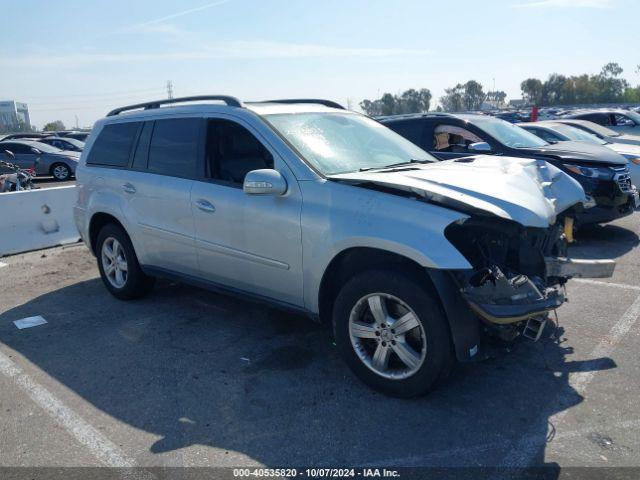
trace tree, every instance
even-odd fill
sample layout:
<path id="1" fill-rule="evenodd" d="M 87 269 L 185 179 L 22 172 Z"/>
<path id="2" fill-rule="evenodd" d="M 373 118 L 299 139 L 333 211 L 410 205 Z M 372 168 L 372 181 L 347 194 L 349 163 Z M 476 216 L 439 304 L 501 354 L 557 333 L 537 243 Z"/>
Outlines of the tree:
<path id="1" fill-rule="evenodd" d="M 445 95 L 439 99 L 443 110 L 445 111 L 452 112 L 462 111 L 464 108 L 463 98 L 464 96 L 464 86 L 461 84 L 457 84 L 456 86 L 451 88 L 445 89 Z"/>
<path id="2" fill-rule="evenodd" d="M 399 101 L 400 104 L 399 109 L 402 111 L 399 113 L 418 113 L 427 112 L 430 107 L 430 103 L 432 95 L 429 89 L 423 88 L 418 91 L 414 89 L 410 89 L 401 94 Z"/>
<path id="3" fill-rule="evenodd" d="M 494 103 L 496 106 L 504 104 L 507 96 L 506 92 L 502 91 L 489 91 L 486 95 L 486 100 Z"/>
<path id="4" fill-rule="evenodd" d="M 542 103 L 543 89 L 543 85 L 541 80 L 533 78 L 528 78 L 521 83 L 521 89 L 523 97 L 526 101 L 531 104 L 538 105 Z"/>
<path id="5" fill-rule="evenodd" d="M 469 80 L 464 86 L 463 104 L 467 110 L 479 110 L 486 97 L 482 85 L 478 82 L 474 80 Z"/>
<path id="6" fill-rule="evenodd" d="M 57 121 L 50 122 L 46 124 L 43 128 L 43 131 L 52 131 L 65 130 L 66 128 L 64 124 L 61 120 L 55 120 Z"/>
<path id="7" fill-rule="evenodd" d="M 604 66 L 598 74 L 594 75 L 585 74 L 567 77 L 556 73 L 550 75 L 545 82 L 534 78 L 530 78 L 522 82 L 521 87 L 523 98 L 532 104 L 543 105 L 565 105 L 599 103 L 615 103 L 625 101 L 632 102 L 629 98 L 635 98 L 635 93 L 626 80 L 620 77 L 623 72 L 622 67 L 613 61 Z"/>
<path id="8" fill-rule="evenodd" d="M 481 84 L 473 79 L 463 84 L 458 84 L 454 87 L 445 90 L 445 94 L 440 100 L 443 110 L 453 112 L 468 110 L 479 110 L 486 97 Z"/>
<path id="9" fill-rule="evenodd" d="M 428 111 L 430 107 L 430 103 L 432 95 L 429 89 L 423 88 L 419 90 L 409 89 L 399 95 L 395 95 L 388 93 L 383 94 L 380 99 L 374 100 L 365 99 L 359 104 L 364 112 L 371 116 L 400 114 L 409 113 L 419 113 Z"/>

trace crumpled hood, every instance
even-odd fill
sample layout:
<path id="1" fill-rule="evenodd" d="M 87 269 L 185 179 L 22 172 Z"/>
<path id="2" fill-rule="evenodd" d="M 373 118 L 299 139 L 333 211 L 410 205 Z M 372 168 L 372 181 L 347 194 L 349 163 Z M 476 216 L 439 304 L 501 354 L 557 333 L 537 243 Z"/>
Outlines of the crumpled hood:
<path id="1" fill-rule="evenodd" d="M 358 172 L 334 175 L 328 178 L 354 184 L 370 183 L 413 193 L 435 203 L 457 210 L 468 212 L 480 211 L 518 222 L 524 226 L 545 228 L 555 223 L 557 214 L 578 203 L 587 203 L 585 193 L 579 183 L 549 163 L 539 160 L 499 156 L 482 155 L 461 159 L 444 161 L 398 169 L 394 171 L 378 171 Z"/>
<path id="2" fill-rule="evenodd" d="M 517 150 L 529 153 L 532 157 L 547 155 L 563 160 L 571 160 L 575 161 L 605 164 L 615 166 L 621 166 L 626 164 L 626 159 L 605 146 L 574 141 L 564 141 L 537 148 L 520 148 Z"/>

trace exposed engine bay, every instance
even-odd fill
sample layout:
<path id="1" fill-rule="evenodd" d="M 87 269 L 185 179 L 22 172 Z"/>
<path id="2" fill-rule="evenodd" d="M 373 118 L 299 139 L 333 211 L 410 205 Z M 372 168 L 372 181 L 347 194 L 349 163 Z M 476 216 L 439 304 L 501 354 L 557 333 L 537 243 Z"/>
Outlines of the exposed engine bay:
<path id="1" fill-rule="evenodd" d="M 572 275 L 582 276 L 576 263 L 567 260 L 567 242 L 563 230 L 564 219 L 570 216 L 571 211 L 567 211 L 558 217 L 558 221 L 548 228 L 525 227 L 512 221 L 484 216 L 472 216 L 464 221 L 450 225 L 444 233 L 447 238 L 467 259 L 474 269 L 452 272 L 455 281 L 472 311 L 489 326 L 503 337 L 512 338 L 521 332 L 537 341 L 541 333 L 549 311 L 557 309 L 566 301 L 564 285 Z M 602 266 L 601 270 L 613 270 L 614 262 Z M 574 267 L 571 273 L 565 264 Z"/>

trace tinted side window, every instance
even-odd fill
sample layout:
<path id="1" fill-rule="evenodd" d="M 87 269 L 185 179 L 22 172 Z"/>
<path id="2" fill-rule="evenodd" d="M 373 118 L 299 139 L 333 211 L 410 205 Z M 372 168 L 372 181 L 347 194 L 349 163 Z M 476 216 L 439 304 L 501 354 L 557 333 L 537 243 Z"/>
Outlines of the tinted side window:
<path id="1" fill-rule="evenodd" d="M 134 155 L 132 166 L 132 169 L 137 170 L 146 170 L 148 161 L 149 146 L 154 123 L 155 122 L 145 122 L 138 141 Z"/>
<path id="2" fill-rule="evenodd" d="M 403 120 L 385 124 L 394 131 L 413 143 L 424 148 L 425 132 L 425 123 L 418 120 Z"/>
<path id="3" fill-rule="evenodd" d="M 252 133 L 242 126 L 234 122 L 223 120 L 209 120 L 207 127 L 207 145 L 206 154 L 209 167 L 209 173 L 212 178 L 238 185 L 242 184 L 246 175 L 249 171 L 259 169 L 272 169 L 274 164 L 272 155 Z"/>
<path id="4" fill-rule="evenodd" d="M 15 154 L 28 154 L 32 152 L 29 147 L 25 145 L 17 143 L 0 143 L 0 149 L 3 151 L 8 150 Z"/>
<path id="5" fill-rule="evenodd" d="M 121 167 L 126 167 L 128 163 L 131 150 L 140 122 L 130 122 L 124 123 L 106 125 L 102 130 L 92 147 L 87 160 L 87 164 Z"/>
<path id="6" fill-rule="evenodd" d="M 197 169 L 197 160 L 200 119 L 194 118 L 183 118 L 179 119 L 157 120 L 154 127 L 149 150 L 148 170 L 152 172 L 179 177 L 195 178 Z"/>

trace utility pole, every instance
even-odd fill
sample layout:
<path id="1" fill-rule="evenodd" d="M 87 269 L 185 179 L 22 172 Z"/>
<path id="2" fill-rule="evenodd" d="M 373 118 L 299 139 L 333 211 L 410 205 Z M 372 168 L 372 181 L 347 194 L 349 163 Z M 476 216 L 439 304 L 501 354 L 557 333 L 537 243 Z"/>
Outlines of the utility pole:
<path id="1" fill-rule="evenodd" d="M 168 80 L 166 85 L 167 91 L 168 99 L 173 99 L 173 82 L 170 80 Z"/>
<path id="2" fill-rule="evenodd" d="M 73 115 L 75 116 L 75 121 L 76 129 L 79 129 L 79 120 L 77 115 Z"/>

